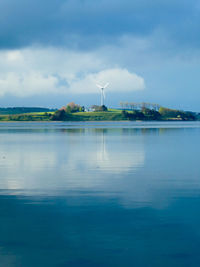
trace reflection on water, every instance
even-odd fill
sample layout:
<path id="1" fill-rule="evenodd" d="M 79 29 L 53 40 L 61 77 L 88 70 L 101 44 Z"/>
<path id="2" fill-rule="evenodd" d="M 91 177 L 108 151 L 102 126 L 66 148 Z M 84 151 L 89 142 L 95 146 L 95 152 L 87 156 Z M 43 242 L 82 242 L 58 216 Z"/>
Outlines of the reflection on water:
<path id="1" fill-rule="evenodd" d="M 54 192 L 59 194 L 59 190 L 90 188 L 97 190 L 109 185 L 113 179 L 123 179 L 122 175 L 131 170 L 135 170 L 143 165 L 145 158 L 142 139 L 142 136 L 134 137 L 137 142 L 133 142 L 133 134 L 125 133 L 120 129 L 109 130 L 103 129 L 62 129 L 59 131 L 33 134 L 18 130 L 13 134 L 1 134 L 0 149 L 0 160 L 1 172 L 4 178 L 1 180 L 0 185 L 2 189 L 37 190 L 42 191 L 54 190 Z M 119 142 L 117 141 L 120 136 L 124 138 Z"/>
<path id="2" fill-rule="evenodd" d="M 0 188 L 4 190 L 9 190 L 9 194 L 20 194 L 20 192 L 27 195 L 41 194 L 46 195 L 62 195 L 71 190 L 84 191 L 93 190 L 90 192 L 109 194 L 114 194 L 119 197 L 125 206 L 134 205 L 164 205 L 175 195 L 180 194 L 184 191 L 197 190 L 199 187 L 198 173 L 196 167 L 198 163 L 198 157 L 193 156 L 196 152 L 198 140 L 194 143 L 195 137 L 198 139 L 199 129 L 173 128 L 79 128 L 70 129 L 61 127 L 60 129 L 44 129 L 40 126 L 32 131 L 29 127 L 25 128 L 19 126 L 11 131 L 2 131 L 0 142 L 0 163 L 1 173 Z M 192 141 L 189 139 L 192 133 Z M 189 159 L 193 155 L 192 160 Z"/>
<path id="3" fill-rule="evenodd" d="M 70 123 L 16 123 L 0 124 L 0 261 L 3 266 L 40 266 L 174 266 L 199 266 L 200 260 L 198 249 L 200 233 L 199 229 L 200 217 L 199 211 L 200 197 L 199 151 L 200 145 L 199 141 L 200 127 L 199 123 L 160 123 L 155 122 L 143 123 L 136 122 L 110 123 L 95 123 L 84 124 Z"/>

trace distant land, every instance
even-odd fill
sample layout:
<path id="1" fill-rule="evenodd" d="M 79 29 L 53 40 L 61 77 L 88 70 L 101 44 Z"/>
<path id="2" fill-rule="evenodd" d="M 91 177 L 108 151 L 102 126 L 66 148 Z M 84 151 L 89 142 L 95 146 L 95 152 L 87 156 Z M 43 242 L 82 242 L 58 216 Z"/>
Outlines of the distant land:
<path id="1" fill-rule="evenodd" d="M 105 105 L 101 106 L 93 105 L 88 109 L 72 102 L 59 109 L 54 109 L 35 107 L 16 107 L 0 108 L 0 121 L 67 121 L 121 121 L 125 120 L 156 121 L 191 121 L 200 120 L 200 113 L 188 111 L 185 111 L 167 108 L 156 104 L 146 103 L 120 103 L 121 107 L 120 109 L 116 109 L 108 108 Z"/>
<path id="2" fill-rule="evenodd" d="M 22 114 L 36 112 L 47 112 L 56 111 L 56 109 L 43 108 L 39 107 L 8 107 L 6 108 L 0 108 L 0 115 L 18 114 Z"/>

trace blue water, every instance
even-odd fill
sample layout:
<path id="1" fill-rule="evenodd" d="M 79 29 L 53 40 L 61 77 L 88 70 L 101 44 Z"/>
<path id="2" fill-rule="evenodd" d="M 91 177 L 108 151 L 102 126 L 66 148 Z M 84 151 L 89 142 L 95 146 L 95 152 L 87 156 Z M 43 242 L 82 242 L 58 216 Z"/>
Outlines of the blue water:
<path id="1" fill-rule="evenodd" d="M 165 267 L 172 266 L 200 266 L 200 169 L 199 165 L 200 137 L 200 122 L 112 122 L 90 123 L 0 123 L 0 266 L 6 267 L 83 266 L 160 266 Z"/>

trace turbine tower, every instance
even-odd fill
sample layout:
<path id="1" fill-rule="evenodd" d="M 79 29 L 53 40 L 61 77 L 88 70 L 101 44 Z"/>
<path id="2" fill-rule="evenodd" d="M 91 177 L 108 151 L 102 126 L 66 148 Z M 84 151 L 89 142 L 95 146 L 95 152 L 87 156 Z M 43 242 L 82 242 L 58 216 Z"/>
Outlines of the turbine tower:
<path id="1" fill-rule="evenodd" d="M 101 89 L 101 106 L 105 105 L 104 104 L 105 98 L 105 94 L 104 89 L 110 84 L 109 83 L 105 84 L 104 86 L 102 86 L 98 84 L 96 84 L 97 87 Z"/>

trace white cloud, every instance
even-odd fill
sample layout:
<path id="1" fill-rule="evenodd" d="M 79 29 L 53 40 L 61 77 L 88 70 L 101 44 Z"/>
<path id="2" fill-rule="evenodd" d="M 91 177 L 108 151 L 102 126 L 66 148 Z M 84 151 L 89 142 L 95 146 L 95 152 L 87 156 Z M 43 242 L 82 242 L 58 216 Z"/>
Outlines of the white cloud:
<path id="1" fill-rule="evenodd" d="M 47 94 L 71 94 L 96 93 L 96 83 L 110 83 L 108 90 L 115 92 L 121 92 L 144 89 L 145 86 L 144 79 L 136 74 L 131 72 L 125 68 L 113 66 L 100 56 L 100 54 L 91 52 L 76 52 L 63 49 L 47 48 L 49 49 L 35 48 L 31 48 L 22 50 L 0 51 L 0 97 L 7 95 L 12 95 L 20 97 Z"/>
<path id="2" fill-rule="evenodd" d="M 86 75 L 84 78 L 77 81 L 72 81 L 72 82 L 69 88 L 70 91 L 76 93 L 82 93 L 86 92 L 91 93 L 96 93 L 95 86 L 96 83 L 99 83 L 103 85 L 108 82 L 109 82 L 109 86 L 106 90 L 113 92 L 121 92 L 139 90 L 144 89 L 145 87 L 144 79 L 134 73 L 130 73 L 127 69 L 115 68 L 111 69 L 109 69 L 101 71 L 100 72 Z"/>
<path id="3" fill-rule="evenodd" d="M 54 94 L 57 89 L 56 86 L 57 79 L 55 77 L 51 76 L 43 76 L 42 74 L 35 72 L 24 73 L 18 74 L 20 73 L 9 72 L 4 75 L 4 77 L 3 78 L 0 74 L 0 96 L 4 96 L 5 94 L 9 94 L 21 97 L 26 97 L 26 96 L 42 94 L 53 92 Z"/>

